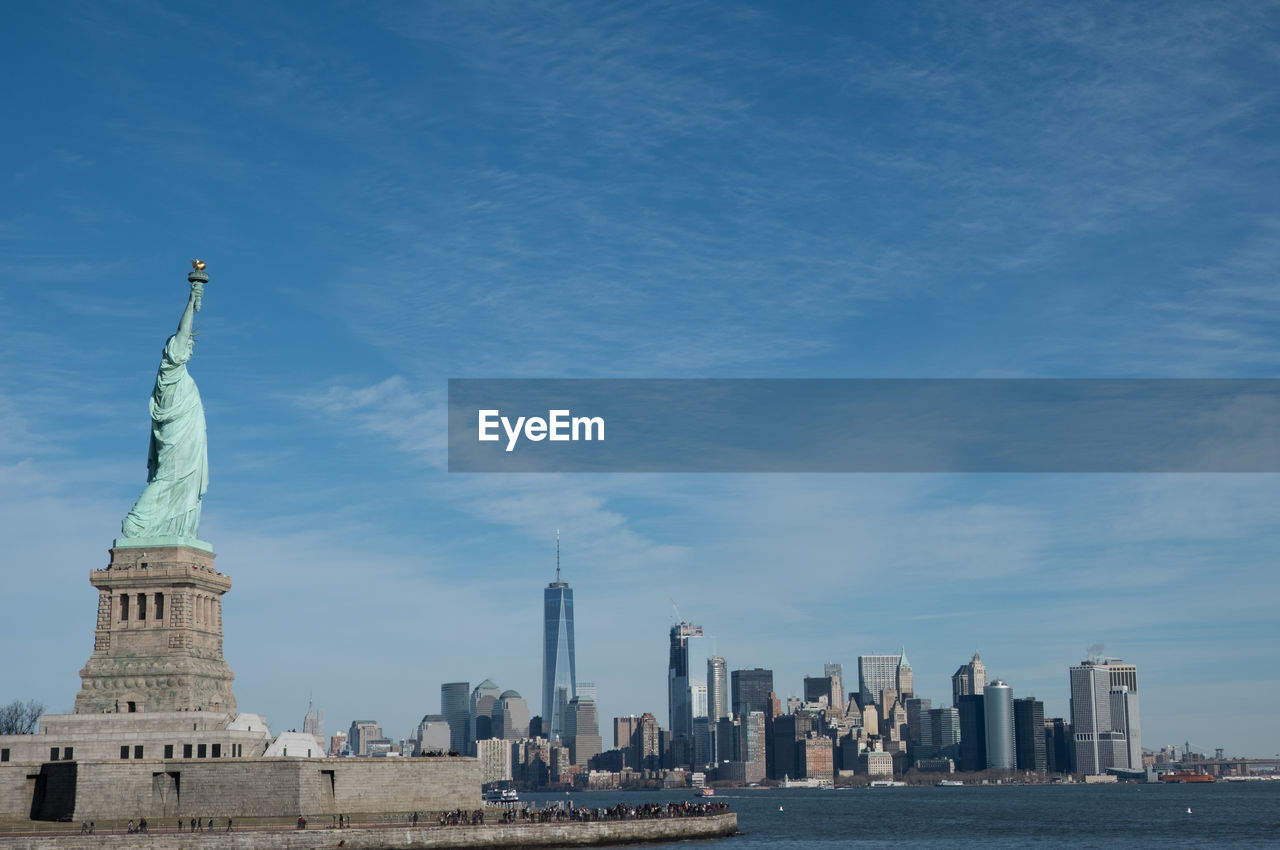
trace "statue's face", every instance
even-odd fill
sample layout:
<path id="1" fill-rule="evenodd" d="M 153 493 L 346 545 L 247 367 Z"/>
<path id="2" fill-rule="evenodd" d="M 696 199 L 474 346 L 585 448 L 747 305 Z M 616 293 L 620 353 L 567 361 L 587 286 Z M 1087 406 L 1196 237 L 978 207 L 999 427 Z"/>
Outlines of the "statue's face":
<path id="1" fill-rule="evenodd" d="M 194 344 L 194 338 L 189 336 L 188 341 L 187 352 L 189 356 L 193 352 Z"/>

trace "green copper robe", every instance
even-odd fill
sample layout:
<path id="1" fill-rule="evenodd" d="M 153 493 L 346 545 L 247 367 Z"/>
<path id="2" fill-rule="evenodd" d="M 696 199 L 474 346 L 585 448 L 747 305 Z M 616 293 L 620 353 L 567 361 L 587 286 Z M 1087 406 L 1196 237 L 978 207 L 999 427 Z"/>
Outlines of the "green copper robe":
<path id="1" fill-rule="evenodd" d="M 191 335 L 180 331 L 169 338 L 165 346 L 149 405 L 152 423 L 148 460 L 148 484 L 134 506 L 123 520 L 122 529 L 125 538 L 178 537 L 197 538 L 201 505 L 208 483 L 207 441 L 204 411 L 198 390 L 186 367 L 193 345 Z"/>

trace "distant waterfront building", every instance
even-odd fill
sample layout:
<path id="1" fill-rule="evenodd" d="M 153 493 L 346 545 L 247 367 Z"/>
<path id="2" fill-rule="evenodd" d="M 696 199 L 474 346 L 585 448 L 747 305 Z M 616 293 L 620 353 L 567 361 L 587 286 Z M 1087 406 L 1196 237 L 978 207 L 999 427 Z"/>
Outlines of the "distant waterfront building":
<path id="1" fill-rule="evenodd" d="M 832 708 L 839 714 L 843 714 L 845 710 L 845 698 L 843 680 L 843 666 L 838 663 L 825 663 L 824 668 L 824 675 L 832 680 L 832 689 L 834 697 Z"/>
<path id="2" fill-rule="evenodd" d="M 813 716 L 807 713 L 783 714 L 773 720 L 771 745 L 773 774 L 771 778 L 782 779 L 786 777 L 800 778 L 802 769 L 798 749 L 798 743 L 806 738 L 813 729 Z"/>
<path id="3" fill-rule="evenodd" d="M 487 783 L 509 781 L 513 778 L 511 759 L 511 743 L 497 738 L 477 741 L 477 757 L 481 766 L 481 783 Z"/>
<path id="4" fill-rule="evenodd" d="M 699 769 L 712 765 L 714 757 L 714 730 L 709 717 L 701 716 L 693 718 L 694 727 L 692 765 Z"/>
<path id="5" fill-rule="evenodd" d="M 776 716 L 772 710 L 771 697 L 774 691 L 773 674 L 772 670 L 760 668 L 733 670 L 731 676 L 731 705 L 732 713 L 740 717 L 745 717 L 752 711 L 760 711 L 768 717 Z"/>
<path id="6" fill-rule="evenodd" d="M 590 759 L 600 754 L 603 750 L 603 744 L 599 729 L 597 708 L 594 699 L 588 697 L 576 696 L 570 701 L 566 715 L 566 726 L 564 735 L 570 751 L 570 760 L 573 765 L 586 766 Z"/>
<path id="7" fill-rule="evenodd" d="M 980 771 L 986 769 L 986 732 L 983 694 L 960 694 L 957 710 L 960 727 L 960 756 L 957 769 L 964 771 Z"/>
<path id="8" fill-rule="evenodd" d="M 501 694 L 495 714 L 495 737 L 510 741 L 529 737 L 530 716 L 527 702 L 516 690 L 507 690 Z"/>
<path id="9" fill-rule="evenodd" d="M 733 717 L 725 717 L 716 722 L 714 730 L 717 751 L 716 764 L 718 768 L 725 763 L 737 759 L 737 755 L 741 730 L 741 722 L 739 718 Z"/>
<path id="10" fill-rule="evenodd" d="M 858 657 L 859 689 L 860 702 L 863 708 L 875 704 L 882 717 L 889 706 L 883 704 L 883 690 L 888 689 L 896 692 L 898 687 L 898 669 L 903 657 L 899 655 L 864 655 Z"/>
<path id="11" fill-rule="evenodd" d="M 331 757 L 338 757 L 342 754 L 346 746 L 346 741 L 347 737 L 346 733 L 339 732 L 331 736 L 328 754 Z"/>
<path id="12" fill-rule="evenodd" d="M 905 745 L 907 733 L 907 715 L 903 703 L 895 697 L 888 703 L 890 707 L 881 721 L 881 736 L 885 741 L 895 744 L 902 743 L 902 747 L 897 748 L 886 746 L 886 750 L 895 751 L 899 749 L 905 749 Z"/>
<path id="13" fill-rule="evenodd" d="M 314 710 L 309 700 L 308 711 L 304 717 L 303 726 L 303 733 L 315 737 L 320 747 L 323 749 L 325 740 L 325 731 L 324 714 L 323 710 Z"/>
<path id="14" fill-rule="evenodd" d="M 548 773 L 550 781 L 559 782 L 568 778 L 570 764 L 570 751 L 567 746 L 559 745 L 550 745 L 548 763 Z M 566 705 L 566 719 L 569 713 Z"/>
<path id="15" fill-rule="evenodd" d="M 931 708 L 928 713 L 930 736 L 930 757 L 958 761 L 960 757 L 961 732 L 959 710 L 954 707 L 944 707 L 935 709 Z"/>
<path id="16" fill-rule="evenodd" d="M 1048 769 L 1047 751 L 1043 702 L 1031 697 L 1013 700 L 1016 752 L 1016 766 L 1018 770 L 1046 773 Z"/>
<path id="17" fill-rule="evenodd" d="M 695 751 L 695 718 L 702 718 L 703 722 L 699 731 L 701 737 L 709 741 L 707 698 L 705 639 L 701 627 L 683 621 L 671 626 L 668 676 L 669 720 L 677 764 L 688 764 L 699 756 Z"/>
<path id="18" fill-rule="evenodd" d="M 1069 669 L 1071 700 L 1071 723 L 1073 732 L 1076 771 L 1088 775 L 1104 774 L 1108 768 L 1117 766 L 1117 751 L 1124 754 L 1127 763 L 1127 746 L 1117 746 L 1126 742 L 1116 740 L 1116 734 L 1112 727 L 1112 712 L 1110 694 L 1110 673 L 1105 662 L 1087 660 Z"/>
<path id="19" fill-rule="evenodd" d="M 959 707 L 959 698 L 964 695 L 982 695 L 987 682 L 986 669 L 979 655 L 976 651 L 970 662 L 960 666 L 952 677 L 953 706 Z"/>
<path id="20" fill-rule="evenodd" d="M 474 736 L 468 742 L 468 752 L 472 755 L 476 755 L 475 742 L 496 737 L 493 720 L 501 695 L 499 687 L 488 678 L 475 687 L 470 697 L 469 708 L 470 727 Z"/>
<path id="21" fill-rule="evenodd" d="M 450 725 L 442 714 L 424 715 L 420 722 L 415 737 L 418 753 L 447 753 L 452 745 L 451 730 Z"/>
<path id="22" fill-rule="evenodd" d="M 1016 768 L 1015 729 L 1012 690 L 1005 682 L 997 680 L 984 688 L 983 709 L 984 713 L 986 754 L 986 769 L 1011 771 Z"/>
<path id="23" fill-rule="evenodd" d="M 385 737 L 370 738 L 366 741 L 362 740 L 361 744 L 365 751 L 365 755 L 376 757 L 387 756 L 393 754 L 400 755 L 394 742 L 390 739 Z"/>
<path id="24" fill-rule="evenodd" d="M 729 717 L 731 713 L 728 674 L 726 660 L 720 656 L 713 656 L 707 660 L 708 704 L 708 716 L 713 723 L 723 718 Z"/>
<path id="25" fill-rule="evenodd" d="M 861 725 L 869 735 L 874 735 L 879 733 L 880 725 L 880 715 L 875 703 L 873 702 L 862 707 L 861 712 Z"/>
<path id="26" fill-rule="evenodd" d="M 549 777 L 549 766 L 551 762 L 551 745 L 544 737 L 534 737 L 521 741 L 511 742 L 513 780 L 524 782 L 533 787 L 539 787 L 547 784 Z"/>
<path id="27" fill-rule="evenodd" d="M 1137 770 L 1143 768 L 1138 700 L 1138 693 L 1129 690 L 1126 686 L 1112 684 L 1110 691 L 1111 721 L 1113 732 L 1121 733 L 1124 737 L 1124 765 L 1118 754 L 1115 759 L 1116 766 Z M 1113 683 L 1115 679 L 1113 674 L 1112 679 Z"/>
<path id="28" fill-rule="evenodd" d="M 468 744 L 471 739 L 470 726 L 470 684 L 464 681 L 441 684 L 441 713 L 449 724 L 451 738 L 450 751 L 460 754 L 467 754 Z"/>
<path id="29" fill-rule="evenodd" d="M 904 701 L 914 696 L 914 682 L 913 671 L 905 654 L 905 647 L 902 647 L 897 672 L 897 686 L 898 698 Z"/>
<path id="30" fill-rule="evenodd" d="M 884 778 L 891 778 L 893 774 L 893 755 L 889 752 L 869 750 L 862 753 L 861 759 L 864 773 L 871 779 Z"/>
<path id="31" fill-rule="evenodd" d="M 1059 773 L 1063 774 L 1075 772 L 1072 761 L 1073 745 L 1069 724 L 1062 718 L 1046 719 L 1044 724 L 1045 732 L 1046 757 L 1047 771 L 1051 773 Z"/>
<path id="32" fill-rule="evenodd" d="M 812 733 L 799 743 L 798 750 L 801 774 L 804 778 L 817 779 L 826 783 L 834 782 L 834 751 L 832 739 L 824 735 Z"/>
<path id="33" fill-rule="evenodd" d="M 640 717 L 633 715 L 613 718 L 613 747 L 618 748 L 627 748 L 632 746 L 635 734 L 640 725 Z M 629 759 L 630 766 L 635 767 L 635 763 Z"/>
<path id="34" fill-rule="evenodd" d="M 726 660 L 720 656 L 713 656 L 707 660 L 708 706 L 708 722 L 710 729 L 710 749 L 708 761 L 714 763 L 731 758 L 731 755 L 721 755 L 722 748 L 727 754 L 733 751 L 733 741 L 721 742 L 719 732 L 719 721 L 731 717 L 730 704 L 729 681 Z"/>
<path id="35" fill-rule="evenodd" d="M 561 580 L 560 569 L 559 536 L 557 532 L 557 554 L 556 577 L 544 590 L 544 632 L 542 714 L 543 734 L 554 743 L 559 741 L 563 735 L 568 704 L 577 695 L 574 629 L 573 592 L 567 583 Z"/>
<path id="36" fill-rule="evenodd" d="M 656 770 L 661 768 L 663 755 L 662 744 L 662 732 L 655 716 L 647 712 L 641 715 L 633 739 L 633 747 L 636 769 L 641 770 Z"/>
<path id="37" fill-rule="evenodd" d="M 380 726 L 377 722 L 369 720 L 357 720 L 352 722 L 347 737 L 348 748 L 356 756 L 366 756 L 371 754 L 370 747 L 372 741 L 383 738 Z"/>
<path id="38" fill-rule="evenodd" d="M 912 759 L 930 757 L 931 753 L 921 754 L 921 749 L 926 750 L 933 745 L 929 727 L 928 714 L 932 707 L 930 699 L 911 697 L 903 701 L 906 715 L 907 733 L 906 739 L 909 755 Z"/>
<path id="39" fill-rule="evenodd" d="M 837 690 L 832 677 L 828 676 L 821 677 L 805 677 L 803 681 L 803 699 L 806 704 L 821 703 L 832 709 L 836 701 Z"/>
<path id="40" fill-rule="evenodd" d="M 738 737 L 738 749 L 737 758 L 746 764 L 744 780 L 749 783 L 762 781 L 766 775 L 766 715 L 762 712 L 753 710 L 743 717 Z"/>
<path id="41" fill-rule="evenodd" d="M 1118 687 L 1123 687 L 1136 694 L 1138 691 L 1136 665 L 1126 663 L 1121 659 L 1109 659 L 1105 662 L 1108 669 L 1110 686 L 1113 688 Z"/>

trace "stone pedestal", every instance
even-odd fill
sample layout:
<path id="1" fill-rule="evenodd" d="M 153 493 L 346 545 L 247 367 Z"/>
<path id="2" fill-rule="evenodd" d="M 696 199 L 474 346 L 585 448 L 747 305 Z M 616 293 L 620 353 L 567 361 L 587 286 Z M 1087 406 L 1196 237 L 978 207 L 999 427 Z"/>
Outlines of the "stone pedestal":
<path id="1" fill-rule="evenodd" d="M 75 713 L 202 711 L 234 713 L 237 707 L 231 686 L 234 677 L 223 656 L 221 598 L 231 587 L 231 578 L 214 570 L 214 553 L 192 545 L 118 546 L 110 550 L 111 560 L 106 569 L 91 571 L 90 581 L 100 592 L 93 653 L 80 674 L 83 686 L 75 700 Z"/>

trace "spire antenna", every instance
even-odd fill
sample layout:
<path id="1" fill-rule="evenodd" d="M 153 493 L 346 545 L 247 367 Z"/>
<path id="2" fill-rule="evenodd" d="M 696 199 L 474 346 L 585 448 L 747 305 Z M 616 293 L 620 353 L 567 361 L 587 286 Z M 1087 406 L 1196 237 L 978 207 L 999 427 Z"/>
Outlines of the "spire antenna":
<path id="1" fill-rule="evenodd" d="M 560 572 L 561 574 L 560 563 L 560 532 L 557 528 L 556 535 L 556 582 L 560 583 L 561 579 Z"/>

